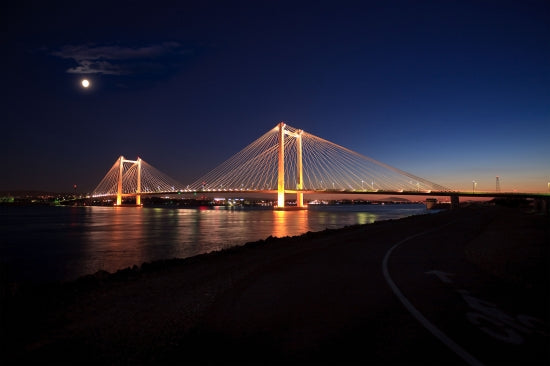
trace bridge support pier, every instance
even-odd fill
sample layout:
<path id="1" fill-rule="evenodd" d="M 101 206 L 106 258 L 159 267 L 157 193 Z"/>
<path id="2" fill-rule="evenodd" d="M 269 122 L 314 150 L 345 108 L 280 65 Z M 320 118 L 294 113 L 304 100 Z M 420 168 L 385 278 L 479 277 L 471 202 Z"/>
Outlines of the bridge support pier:
<path id="1" fill-rule="evenodd" d="M 457 195 L 452 195 L 450 196 L 451 204 L 451 209 L 458 209 L 460 207 L 459 200 L 459 196 Z"/>
<path id="2" fill-rule="evenodd" d="M 541 213 L 548 215 L 549 215 L 550 211 L 550 198 L 538 198 L 534 200 L 534 208 L 536 212 Z"/>

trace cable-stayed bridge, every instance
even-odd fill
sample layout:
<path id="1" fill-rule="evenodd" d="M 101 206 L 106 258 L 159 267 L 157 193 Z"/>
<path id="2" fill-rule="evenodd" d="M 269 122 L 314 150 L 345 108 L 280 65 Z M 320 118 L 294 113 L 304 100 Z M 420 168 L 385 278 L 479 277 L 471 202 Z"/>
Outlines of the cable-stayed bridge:
<path id="1" fill-rule="evenodd" d="M 296 194 L 296 207 L 304 208 L 303 195 L 309 193 L 362 193 L 449 196 L 458 203 L 458 195 L 469 195 L 464 192 L 460 193 L 438 184 L 393 167 L 281 122 L 263 135 L 211 171 L 190 184 L 185 185 L 169 177 L 141 159 L 128 160 L 120 156 L 92 193 L 93 197 L 108 196 L 117 196 L 117 205 L 122 204 L 122 196 L 136 196 L 136 204 L 140 204 L 142 195 L 188 192 L 233 192 L 237 191 L 277 193 L 278 208 L 285 208 L 285 194 Z"/>
<path id="2" fill-rule="evenodd" d="M 144 161 L 140 157 L 135 160 L 128 160 L 120 156 L 95 189 L 92 194 L 93 197 L 110 196 L 117 196 L 117 205 L 122 204 L 122 197 L 131 196 L 135 196 L 137 205 L 141 204 L 141 195 L 146 194 L 173 193 L 182 190 L 182 184 L 171 178 Z"/>

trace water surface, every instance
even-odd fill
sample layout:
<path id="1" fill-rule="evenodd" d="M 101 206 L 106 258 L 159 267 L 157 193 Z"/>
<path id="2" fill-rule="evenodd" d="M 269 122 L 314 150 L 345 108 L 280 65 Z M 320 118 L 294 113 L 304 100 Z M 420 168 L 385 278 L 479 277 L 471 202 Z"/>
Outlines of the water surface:
<path id="1" fill-rule="evenodd" d="M 350 225 L 372 223 L 379 220 L 394 219 L 427 212 L 423 204 L 311 206 L 308 210 L 296 211 L 275 211 L 270 208 L 238 208 L 232 209 L 223 207 L 190 209 L 134 207 L 0 207 L 0 257 L 4 274 L 11 281 L 31 281 L 36 282 L 70 280 L 102 270 L 110 272 L 159 259 L 184 258 L 274 236 L 279 237 L 299 235 L 311 231 L 319 231 L 329 228 L 339 228 Z"/>

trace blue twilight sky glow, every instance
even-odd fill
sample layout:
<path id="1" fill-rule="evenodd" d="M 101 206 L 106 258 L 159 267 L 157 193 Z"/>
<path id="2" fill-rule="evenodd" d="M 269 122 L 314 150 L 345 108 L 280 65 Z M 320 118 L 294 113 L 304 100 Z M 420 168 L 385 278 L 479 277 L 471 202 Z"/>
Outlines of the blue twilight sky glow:
<path id="1" fill-rule="evenodd" d="M 2 11 L 3 98 L 0 191 L 22 189 L 70 191 L 75 183 L 83 193 L 95 187 L 120 154 L 132 159 L 138 156 L 175 179 L 187 184 L 199 178 L 281 121 L 385 163 L 454 189 L 470 190 L 475 179 L 478 190 L 495 190 L 495 176 L 499 176 L 502 191 L 549 191 L 550 174 L 550 1 L 537 1 L 416 1 L 410 0 L 366 1 L 124 1 L 19 1 Z M 90 80 L 90 88 L 81 88 L 82 78 Z"/>

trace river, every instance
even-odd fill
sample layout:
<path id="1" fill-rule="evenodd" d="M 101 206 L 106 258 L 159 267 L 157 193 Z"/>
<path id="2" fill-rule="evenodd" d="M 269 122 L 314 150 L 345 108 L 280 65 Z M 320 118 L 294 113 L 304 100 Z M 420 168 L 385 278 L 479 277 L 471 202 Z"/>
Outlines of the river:
<path id="1" fill-rule="evenodd" d="M 81 276 L 103 270 L 110 272 L 159 259 L 184 258 L 264 239 L 270 236 L 279 237 L 300 235 L 309 231 L 319 231 L 329 228 L 337 228 L 357 224 L 367 224 L 382 220 L 395 219 L 428 212 L 423 204 L 388 204 L 384 205 L 311 205 L 308 210 L 294 211 L 275 211 L 270 208 L 228 208 L 222 207 L 185 209 L 141 207 L 0 207 L 0 259 L 2 280 L 12 282 L 26 281 L 35 283 L 73 280 Z"/>

